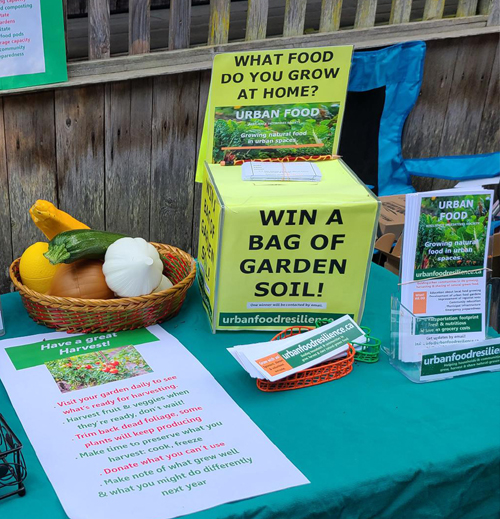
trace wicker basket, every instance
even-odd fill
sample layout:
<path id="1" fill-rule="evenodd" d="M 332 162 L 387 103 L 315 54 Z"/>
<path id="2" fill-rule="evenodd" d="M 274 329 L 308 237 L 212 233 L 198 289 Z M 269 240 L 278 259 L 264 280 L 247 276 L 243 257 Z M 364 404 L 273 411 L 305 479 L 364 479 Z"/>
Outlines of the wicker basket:
<path id="1" fill-rule="evenodd" d="M 179 311 L 184 301 L 187 291 L 194 281 L 196 273 L 196 265 L 194 259 L 184 251 L 168 245 L 152 243 L 158 251 L 164 264 L 164 273 L 175 286 L 167 290 L 153 294 L 137 297 L 110 299 L 81 299 L 50 296 L 33 291 L 22 284 L 19 272 L 20 257 L 14 261 L 10 268 L 10 276 L 21 297 L 27 312 L 34 321 L 45 326 L 70 333 L 114 332 L 145 327 L 165 321 L 175 316 Z"/>
<path id="2" fill-rule="evenodd" d="M 347 356 L 337 360 L 329 361 L 324 362 L 316 366 L 296 373 L 280 380 L 272 382 L 262 379 L 257 379 L 257 386 L 261 391 L 268 392 L 284 391 L 298 389 L 313 386 L 341 378 L 347 375 L 352 371 L 355 353 L 354 347 L 350 344 L 349 345 Z M 272 340 L 280 340 L 309 331 L 314 329 L 314 327 L 300 326 L 296 326 L 285 329 L 275 336 Z"/>

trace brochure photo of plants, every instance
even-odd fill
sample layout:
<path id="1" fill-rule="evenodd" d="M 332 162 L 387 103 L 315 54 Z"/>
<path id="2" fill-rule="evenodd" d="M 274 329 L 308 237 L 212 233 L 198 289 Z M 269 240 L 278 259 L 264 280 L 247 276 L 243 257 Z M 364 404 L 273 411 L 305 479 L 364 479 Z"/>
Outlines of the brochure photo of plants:
<path id="1" fill-rule="evenodd" d="M 61 392 L 64 393 L 105 384 L 142 375 L 153 371 L 140 354 L 132 345 L 118 348 L 84 354 L 53 361 L 47 362 L 45 364 L 58 386 Z"/>
<path id="2" fill-rule="evenodd" d="M 450 269 L 459 269 L 460 271 L 475 270 L 482 267 L 484 262 L 488 225 L 489 206 L 490 202 L 489 198 L 482 195 L 434 197 L 422 198 L 422 202 L 415 259 L 415 271 L 417 275 L 428 269 L 432 269 L 441 272 Z"/>
<path id="3" fill-rule="evenodd" d="M 233 164 L 234 160 L 248 160 L 323 155 L 332 153 L 334 138 L 337 126 L 340 103 L 307 103 L 264 106 L 245 106 L 219 107 L 215 108 L 215 119 L 213 157 L 215 163 Z"/>

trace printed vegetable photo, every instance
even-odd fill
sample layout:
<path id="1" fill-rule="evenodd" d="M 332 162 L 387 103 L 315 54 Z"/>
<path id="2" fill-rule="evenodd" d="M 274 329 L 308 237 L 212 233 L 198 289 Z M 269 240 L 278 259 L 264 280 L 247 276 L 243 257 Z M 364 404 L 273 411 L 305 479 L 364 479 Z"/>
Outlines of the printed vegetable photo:
<path id="1" fill-rule="evenodd" d="M 416 273 L 431 269 L 443 269 L 458 268 L 462 270 L 471 270 L 483 267 L 488 225 L 488 217 L 490 201 L 489 197 L 481 195 L 435 197 L 423 198 L 419 225 L 415 264 Z"/>
<path id="2" fill-rule="evenodd" d="M 231 166 L 235 160 L 247 160 L 325 155 L 332 154 L 334 139 L 337 125 L 340 103 L 308 103 L 265 106 L 245 106 L 219 107 L 215 109 L 214 143 L 213 148 L 213 162 Z"/>
<path id="3" fill-rule="evenodd" d="M 153 372 L 137 350 L 131 345 L 118 348 L 84 354 L 48 362 L 45 364 L 58 386 L 61 392 L 65 393 L 134 377 Z"/>

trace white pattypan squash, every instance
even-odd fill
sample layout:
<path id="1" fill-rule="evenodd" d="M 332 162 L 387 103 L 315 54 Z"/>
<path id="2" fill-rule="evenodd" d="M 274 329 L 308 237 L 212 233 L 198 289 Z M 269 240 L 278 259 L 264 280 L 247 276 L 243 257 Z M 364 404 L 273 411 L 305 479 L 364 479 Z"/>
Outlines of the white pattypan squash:
<path id="1" fill-rule="evenodd" d="M 132 297 L 150 294 L 162 281 L 163 264 L 156 249 L 152 245 L 142 238 L 133 238 L 125 237 L 118 240 L 108 247 L 103 267 L 103 271 L 108 287 L 120 297 Z"/>
<path id="2" fill-rule="evenodd" d="M 171 281 L 165 276 L 163 274 L 160 284 L 153 291 L 153 293 L 156 293 L 171 288 L 173 285 Z"/>

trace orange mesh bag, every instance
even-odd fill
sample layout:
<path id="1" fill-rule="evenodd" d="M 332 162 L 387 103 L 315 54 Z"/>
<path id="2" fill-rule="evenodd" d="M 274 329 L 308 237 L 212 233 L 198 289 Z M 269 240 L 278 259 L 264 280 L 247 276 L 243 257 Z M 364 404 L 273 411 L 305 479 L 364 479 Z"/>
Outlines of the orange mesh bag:
<path id="1" fill-rule="evenodd" d="M 267 392 L 271 392 L 291 390 L 317 385 L 344 377 L 352 371 L 355 353 L 354 347 L 350 344 L 345 358 L 324 362 L 316 366 L 299 372 L 277 381 L 273 382 L 261 379 L 257 379 L 257 387 L 262 391 Z M 272 340 L 280 340 L 306 332 L 315 329 L 314 327 L 300 326 L 296 326 L 285 329 L 275 336 Z"/>
<path id="2" fill-rule="evenodd" d="M 174 285 L 170 289 L 145 296 L 110 299 L 85 299 L 50 296 L 33 291 L 22 284 L 19 269 L 20 258 L 15 260 L 10 267 L 10 277 L 20 295 L 27 312 L 34 321 L 45 326 L 70 333 L 116 332 L 150 326 L 167 320 L 178 314 L 185 299 L 187 291 L 193 283 L 196 275 L 196 267 L 194 259 L 184 251 L 168 245 L 152 243 L 158 251 L 164 265 L 164 273 Z"/>

